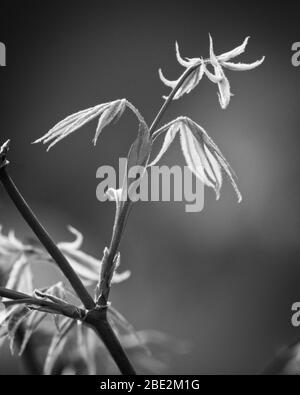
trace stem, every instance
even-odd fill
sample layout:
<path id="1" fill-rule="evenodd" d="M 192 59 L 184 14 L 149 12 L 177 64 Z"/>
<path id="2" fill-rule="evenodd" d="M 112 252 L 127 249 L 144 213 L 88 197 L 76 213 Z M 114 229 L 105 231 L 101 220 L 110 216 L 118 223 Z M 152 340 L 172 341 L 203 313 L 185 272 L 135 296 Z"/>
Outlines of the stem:
<path id="1" fill-rule="evenodd" d="M 106 308 L 95 308 L 95 303 L 72 267 L 53 241 L 46 230 L 39 221 L 19 191 L 7 172 L 6 169 L 7 164 L 6 157 L 9 141 L 1 148 L 0 157 L 0 180 L 8 194 L 23 217 L 50 255 L 54 260 L 70 283 L 88 312 L 84 320 L 86 324 L 93 328 L 109 351 L 112 357 L 123 375 L 136 375 L 135 371 L 116 335 L 108 322 L 107 317 Z M 107 270 L 110 271 L 114 262 L 114 259 L 119 247 L 125 227 L 132 205 L 132 201 L 126 201 L 110 243 Z M 154 132 L 177 92 L 188 77 L 200 65 L 195 65 L 187 70 L 182 76 L 176 86 L 172 91 L 155 118 L 149 130 L 150 135 Z M 37 300 L 27 295 L 10 290 L 0 288 L 0 296 L 15 300 L 24 301 L 33 300 L 33 304 L 38 305 Z M 107 304 L 108 300 L 108 292 L 103 302 L 100 295 L 98 302 Z M 57 305 L 52 302 L 48 302 L 53 307 Z M 61 308 L 63 306 L 56 304 Z M 79 317 L 71 317 L 79 319 Z"/>
<path id="2" fill-rule="evenodd" d="M 34 340 L 30 339 L 22 355 L 23 362 L 24 368 L 29 375 L 41 375 L 43 374 L 42 370 L 40 366 L 40 362 L 37 357 L 35 351 L 35 345 Z M 0 296 L 11 299 L 17 302 L 22 303 L 27 300 L 29 303 L 33 303 L 37 306 L 41 301 L 31 297 L 25 294 L 12 290 L 0 287 Z M 21 324 L 16 331 L 15 340 L 19 348 L 21 347 L 25 334 L 26 328 Z M 6 302 L 2 303 L 5 305 Z M 42 304 L 45 306 L 45 303 Z M 48 306 L 52 304 L 50 303 Z"/>
<path id="3" fill-rule="evenodd" d="M 54 260 L 70 283 L 85 307 L 87 309 L 92 309 L 94 306 L 94 301 L 84 286 L 80 279 L 67 260 L 53 241 L 48 233 L 39 221 L 19 191 L 11 178 L 7 172 L 4 165 L 0 170 L 0 180 L 2 183 L 8 194 L 23 217 L 50 255 Z"/>
<path id="4" fill-rule="evenodd" d="M 16 291 L 12 290 L 2 287 L 0 287 L 0 297 L 2 297 L 14 300 L 20 300 L 30 298 L 30 296 L 26 294 Z"/>
<path id="5" fill-rule="evenodd" d="M 280 375 L 298 375 L 299 369 L 297 366 L 297 360 L 296 356 L 298 353 L 300 342 L 300 338 L 298 338 L 290 344 L 282 349 L 267 366 L 258 374 L 263 375 L 267 375 L 271 376 Z"/>
<path id="6" fill-rule="evenodd" d="M 112 357 L 122 373 L 128 375 L 134 375 L 135 372 L 129 361 L 125 352 L 107 320 L 106 315 L 100 318 L 97 313 L 97 320 L 95 317 L 95 304 L 92 298 L 71 266 L 64 256 L 54 243 L 49 235 L 30 208 L 8 174 L 6 170 L 7 161 L 5 155 L 7 151 L 6 146 L 9 144 L 5 143 L 3 151 L 1 148 L 0 157 L 1 161 L 0 166 L 0 179 L 8 194 L 25 220 L 57 264 L 71 284 L 75 291 L 87 310 L 89 310 L 90 317 L 87 321 L 91 320 L 91 325 L 102 340 L 106 346 Z M 21 304 L 23 299 L 27 301 L 30 296 L 25 294 L 4 288 L 0 288 L 0 296 L 14 300 L 19 300 Z M 71 305 L 66 307 L 58 305 L 62 314 L 66 315 L 74 319 L 82 319 L 83 315 L 81 310 Z M 70 309 L 73 308 L 73 312 L 69 314 L 65 309 Z M 53 307 L 56 303 L 47 302 Z M 33 297 L 34 304 L 38 304 Z M 103 323 L 100 321 L 103 317 Z M 124 222 L 127 220 L 124 217 Z"/>
<path id="7" fill-rule="evenodd" d="M 120 217 L 118 221 L 118 222 L 115 233 L 112 238 L 109 249 L 112 259 L 114 258 L 118 250 L 119 246 L 128 217 L 132 204 L 132 202 L 128 200 L 127 199 L 124 203 Z"/>
<path id="8" fill-rule="evenodd" d="M 187 78 L 199 67 L 199 63 L 198 65 L 193 66 L 186 70 L 184 74 L 183 74 L 178 83 L 172 91 L 161 108 L 160 109 L 152 124 L 150 128 L 150 134 L 152 134 L 155 130 L 162 118 L 172 101 L 174 97 Z"/>
<path id="9" fill-rule="evenodd" d="M 107 319 L 107 315 L 106 308 L 102 308 L 100 309 L 95 309 L 89 312 L 86 317 L 84 322 L 94 330 L 102 340 L 104 344 L 109 351 L 112 357 L 123 375 L 137 375 L 116 335 L 110 325 Z"/>
<path id="10" fill-rule="evenodd" d="M 40 367 L 40 363 L 36 357 L 36 354 L 34 350 L 34 344 L 32 344 L 32 340 L 30 340 L 27 345 L 22 355 L 22 359 L 24 360 L 24 367 L 29 375 L 41 375 L 42 373 Z M 0 287 L 0 296 L 8 298 L 15 300 L 20 300 L 24 299 L 28 297 L 27 295 Z M 21 347 L 25 333 L 25 330 L 22 324 L 21 324 L 18 329 L 15 336 L 16 341 L 19 347 Z"/>
<path id="11" fill-rule="evenodd" d="M 109 249 L 109 255 L 107 258 L 107 271 L 110 271 L 114 262 L 115 255 L 118 251 L 119 247 L 124 231 L 126 224 L 133 202 L 128 200 L 126 200 L 122 209 L 122 211 L 117 223 L 115 231 L 113 233 Z M 180 88 L 186 80 L 199 66 L 199 64 L 196 64 L 185 71 L 175 88 L 171 92 L 157 114 L 149 130 L 151 136 L 152 135 L 171 103 L 174 97 Z M 108 301 L 108 291 L 105 295 L 101 294 L 97 304 L 101 306 L 106 306 Z"/>
<path id="12" fill-rule="evenodd" d="M 25 294 L 12 290 L 6 288 L 0 287 L 0 297 L 7 298 L 13 300 L 13 302 L 7 301 L 2 301 L 2 302 L 6 308 L 15 304 L 24 304 L 28 305 L 37 306 L 51 310 L 52 310 L 53 314 L 58 314 L 63 315 L 70 318 L 76 319 L 80 319 L 86 315 L 84 311 L 71 304 L 61 304 L 49 301 L 42 299 L 35 298 Z"/>

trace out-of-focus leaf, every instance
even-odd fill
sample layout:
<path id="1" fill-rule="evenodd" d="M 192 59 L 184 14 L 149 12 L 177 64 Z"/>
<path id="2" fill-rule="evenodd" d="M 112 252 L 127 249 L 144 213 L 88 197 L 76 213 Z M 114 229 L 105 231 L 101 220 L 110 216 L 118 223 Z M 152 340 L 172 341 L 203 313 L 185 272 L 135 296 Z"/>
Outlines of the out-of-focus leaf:
<path id="1" fill-rule="evenodd" d="M 194 69 L 185 80 L 174 96 L 173 100 L 176 100 L 180 98 L 185 94 L 189 93 L 198 85 L 202 78 L 205 70 L 205 66 L 202 59 L 198 58 L 194 58 L 190 59 L 186 58 L 182 58 L 179 51 L 179 47 L 176 41 L 176 56 L 178 61 L 180 65 L 188 69 L 194 68 Z M 171 81 L 164 77 L 161 69 L 159 69 L 159 76 L 162 82 L 173 90 L 179 83 L 182 76 L 180 76 L 177 80 Z"/>
<path id="2" fill-rule="evenodd" d="M 144 330 L 138 332 L 139 341 L 137 341 L 135 336 L 128 334 L 123 335 L 120 339 L 123 346 L 124 346 L 129 357 L 139 368 L 140 374 L 147 374 L 151 373 L 158 374 L 164 374 L 167 368 L 170 369 L 172 362 L 176 359 L 189 352 L 192 346 L 188 342 L 180 340 L 162 332 L 154 330 Z M 140 346 L 141 341 L 151 352 L 147 354 L 143 352 Z"/>
<path id="3" fill-rule="evenodd" d="M 209 36 L 210 42 L 210 60 L 215 72 L 216 77 L 220 79 L 220 81 L 216 84 L 218 84 L 219 90 L 218 95 L 220 104 L 222 109 L 225 109 L 228 105 L 230 101 L 232 94 L 230 89 L 230 85 L 229 81 L 226 76 L 218 59 L 214 52 L 212 36 Z"/>
<path id="4" fill-rule="evenodd" d="M 154 346 L 160 348 L 164 347 L 171 350 L 175 353 L 180 354 L 187 354 L 190 350 L 191 346 L 189 342 L 178 339 L 170 335 L 160 331 L 154 330 L 145 330 L 137 332 L 138 338 L 138 343 L 136 337 L 131 334 L 123 335 L 122 339 L 126 348 L 139 347 L 140 343 L 145 344 L 149 346 Z"/>
<path id="5" fill-rule="evenodd" d="M 23 306 L 20 306 L 14 310 L 13 311 L 9 316 L 7 324 L 8 334 L 11 353 L 14 354 L 15 346 L 15 336 L 18 329 L 23 322 L 28 318 L 31 313 L 29 309 L 28 308 Z"/>
<path id="6" fill-rule="evenodd" d="M 7 165 L 9 163 L 6 158 L 7 154 L 9 150 L 10 142 L 10 140 L 8 140 L 3 144 L 1 145 L 0 150 L 0 168 Z"/>
<path id="7" fill-rule="evenodd" d="M 133 337 L 136 341 L 138 345 L 146 351 L 146 353 L 151 354 L 150 350 L 147 347 L 146 343 L 141 340 L 138 333 L 135 329 L 132 324 L 129 323 L 123 315 L 114 308 L 111 305 L 108 310 L 108 319 L 115 325 L 113 326 L 119 327 L 124 330 L 126 334 L 128 334 Z"/>
<path id="8" fill-rule="evenodd" d="M 111 104 L 100 116 L 95 136 L 93 141 L 95 146 L 99 137 L 102 130 L 114 120 L 116 120 L 120 119 L 126 108 L 126 100 L 122 99 L 124 100 L 119 100 Z"/>
<path id="9" fill-rule="evenodd" d="M 58 247 L 66 257 L 73 268 L 76 272 L 81 278 L 83 282 L 86 286 L 96 285 L 99 279 L 99 276 L 101 264 L 101 260 L 97 259 L 90 255 L 84 252 L 80 249 L 82 245 L 83 239 L 83 235 L 77 230 L 70 226 L 68 228 L 71 233 L 75 235 L 75 240 L 71 242 L 64 242 L 58 243 Z M 113 283 L 117 283 L 126 280 L 131 274 L 127 272 L 122 273 L 115 273 L 115 274 L 112 280 Z"/>
<path id="10" fill-rule="evenodd" d="M 224 62 L 223 61 L 222 66 L 234 71 L 249 71 L 254 69 L 261 65 L 264 62 L 265 58 L 266 57 L 262 57 L 261 59 L 252 63 L 248 64 L 244 63 L 240 63 Z"/>
<path id="11" fill-rule="evenodd" d="M 75 236 L 75 240 L 71 242 L 62 242 L 58 243 L 58 247 L 66 257 L 73 268 L 83 281 L 85 285 L 90 285 L 98 281 L 98 275 L 101 261 L 85 253 L 80 249 L 82 245 L 83 239 L 83 235 L 77 230 L 69 225 L 68 230 Z"/>
<path id="12" fill-rule="evenodd" d="M 97 366 L 95 356 L 95 349 L 91 347 L 90 340 L 90 334 L 91 330 L 83 325 L 81 322 L 77 322 L 77 341 L 78 353 L 84 363 L 86 367 L 87 374 L 92 375 L 96 375 L 97 373 Z M 93 332 L 92 335 L 94 336 Z"/>
<path id="13" fill-rule="evenodd" d="M 33 311 L 30 315 L 26 322 L 23 326 L 24 332 L 24 338 L 23 336 L 22 342 L 19 348 L 19 355 L 20 357 L 23 353 L 32 335 L 38 328 L 41 323 L 46 319 L 47 315 L 47 313 L 41 313 L 37 311 Z"/>
<path id="14" fill-rule="evenodd" d="M 1 306 L 2 306 L 5 308 L 1 308 L 0 315 L 0 347 L 2 346 L 8 335 L 8 331 L 7 324 L 8 319 L 13 310 L 17 308 L 16 307 L 10 308 L 6 308 L 1 302 Z"/>
<path id="15" fill-rule="evenodd" d="M 76 325 L 76 321 L 72 320 L 68 318 L 65 318 L 63 323 L 62 324 L 60 332 L 54 335 L 49 348 L 45 362 L 44 367 L 44 374 L 46 375 L 50 375 L 52 371 L 54 365 L 59 355 L 63 350 L 66 343 L 68 339 L 67 335 L 72 328 Z"/>
<path id="16" fill-rule="evenodd" d="M 264 375 L 300 375 L 300 341 L 296 340 L 295 342 L 290 345 L 283 348 L 279 351 L 272 362 L 267 366 L 262 373 Z"/>
<path id="17" fill-rule="evenodd" d="M 28 267 L 28 261 L 26 256 L 23 253 L 17 260 L 14 264 L 8 279 L 6 286 L 7 289 L 11 289 L 26 293 L 28 292 L 31 293 L 32 291 L 32 275 L 30 270 Z"/>

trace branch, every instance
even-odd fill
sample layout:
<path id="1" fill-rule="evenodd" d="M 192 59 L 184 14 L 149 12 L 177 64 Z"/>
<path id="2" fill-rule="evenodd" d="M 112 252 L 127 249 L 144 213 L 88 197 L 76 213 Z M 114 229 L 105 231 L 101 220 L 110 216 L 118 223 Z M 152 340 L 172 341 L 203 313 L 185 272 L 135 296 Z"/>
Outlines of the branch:
<path id="1" fill-rule="evenodd" d="M 193 73 L 195 69 L 196 69 L 200 66 L 198 65 L 194 65 L 196 66 L 191 67 L 184 72 L 178 83 L 172 91 L 161 108 L 160 109 L 153 122 L 150 128 L 150 134 L 154 133 L 155 130 L 162 118 L 172 101 L 174 97 L 187 78 Z"/>
<path id="2" fill-rule="evenodd" d="M 1 287 L 0 288 L 0 296 L 11 300 L 13 301 L 2 301 L 5 307 L 9 307 L 16 304 L 25 304 L 31 306 L 34 310 L 34 306 L 37 306 L 48 311 L 49 313 L 63 315 L 70 318 L 75 319 L 83 319 L 86 313 L 81 309 L 71 304 L 65 303 L 65 304 L 48 301 L 43 299 L 39 299 L 26 294 L 21 293 L 16 291 Z"/>
<path id="3" fill-rule="evenodd" d="M 106 306 L 107 306 L 110 284 L 104 297 L 100 295 L 96 309 L 93 299 L 84 286 L 80 279 L 67 260 L 52 240 L 49 234 L 41 224 L 21 194 L 6 170 L 8 163 L 6 158 L 9 147 L 9 140 L 0 149 L 0 180 L 8 194 L 23 217 L 50 255 L 54 260 L 70 283 L 81 301 L 88 311 L 87 313 L 76 307 L 71 305 L 65 305 L 56 303 L 31 297 L 27 295 L 3 288 L 0 288 L 0 296 L 11 299 L 19 303 L 31 304 L 49 309 L 53 311 L 57 310 L 56 314 L 62 314 L 71 318 L 84 320 L 85 324 L 93 328 L 102 340 L 119 368 L 122 374 L 127 375 L 134 375 L 136 374 L 122 346 L 107 319 Z M 132 201 L 127 201 L 124 205 L 110 243 L 109 253 L 107 259 L 106 270 L 109 275 L 113 267 L 115 257 L 117 253 L 132 205 Z M 185 72 L 159 111 L 149 130 L 150 134 L 154 132 L 175 95 L 186 79 L 194 70 L 194 66 Z"/>
<path id="4" fill-rule="evenodd" d="M 107 319 L 107 308 L 99 308 L 88 312 L 83 322 L 90 327 L 96 332 L 103 342 L 109 351 L 112 357 L 123 375 L 137 375 L 116 335 L 110 325 Z"/>
<path id="5" fill-rule="evenodd" d="M 53 241 L 46 230 L 39 221 L 21 194 L 6 170 L 7 163 L 6 158 L 1 157 L 1 153 L 4 145 L 0 151 L 0 157 L 1 161 L 0 166 L 0 180 L 2 183 L 8 194 L 23 217 L 47 251 L 57 264 L 65 276 L 69 281 L 79 298 L 82 302 L 86 309 L 92 309 L 95 305 L 93 300 L 80 279 L 72 267 Z"/>

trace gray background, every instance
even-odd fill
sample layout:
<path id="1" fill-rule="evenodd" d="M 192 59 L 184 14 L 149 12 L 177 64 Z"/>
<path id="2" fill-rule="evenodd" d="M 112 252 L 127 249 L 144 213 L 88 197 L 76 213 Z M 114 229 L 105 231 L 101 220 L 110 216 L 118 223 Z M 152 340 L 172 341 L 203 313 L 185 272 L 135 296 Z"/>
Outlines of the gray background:
<path id="1" fill-rule="evenodd" d="M 175 103 L 166 116 L 165 122 L 179 115 L 188 115 L 203 126 L 215 140 L 237 173 L 244 200 L 239 206 L 229 183 L 225 182 L 219 203 L 215 201 L 213 190 L 205 190 L 205 210 L 198 214 L 185 214 L 183 203 L 138 203 L 132 213 L 121 248 L 123 268 L 132 270 L 132 279 L 112 290 L 112 302 L 138 329 L 151 328 L 161 330 L 193 343 L 189 354 L 172 359 L 167 373 L 199 374 L 204 373 L 255 373 L 261 370 L 279 349 L 299 335 L 299 331 L 290 325 L 292 303 L 300 300 L 299 233 L 299 92 L 300 70 L 291 66 L 291 45 L 300 38 L 295 2 L 284 2 L 284 7 L 252 2 L 231 2 L 174 1 L 59 1 L 26 1 L 0 2 L 0 38 L 7 46 L 7 68 L 0 68 L 1 121 L 0 140 L 12 138 L 10 171 L 25 196 L 57 241 L 70 238 L 65 226 L 71 224 L 85 234 L 84 250 L 100 257 L 110 237 L 114 208 L 113 203 L 99 203 L 96 199 L 96 169 L 101 165 L 116 165 L 120 156 L 125 156 L 136 133 L 136 120 L 127 113 L 117 125 L 105 130 L 96 149 L 91 145 L 95 124 L 91 124 L 46 154 L 44 148 L 29 144 L 68 114 L 109 100 L 126 97 L 136 105 L 150 124 L 162 102 L 161 96 L 168 91 L 159 80 L 157 70 L 161 66 L 167 77 L 174 80 L 182 70 L 175 60 L 174 41 L 178 40 L 183 56 L 208 56 L 208 31 L 214 36 L 216 53 L 226 51 L 241 43 L 248 34 L 251 38 L 243 61 L 253 61 L 265 55 L 267 60 L 258 70 L 242 73 L 228 72 L 234 95 L 227 111 L 219 109 L 215 86 L 205 80 L 188 96 Z M 6 231 L 13 227 L 20 237 L 32 237 L 31 233 L 1 189 L 0 194 L 0 220 Z M 21 364 L 1 352 L 0 373 L 18 372 Z M 178 144 L 174 144 L 162 162 L 168 164 L 185 164 Z M 54 274 L 39 270 L 40 283 L 48 283 Z"/>

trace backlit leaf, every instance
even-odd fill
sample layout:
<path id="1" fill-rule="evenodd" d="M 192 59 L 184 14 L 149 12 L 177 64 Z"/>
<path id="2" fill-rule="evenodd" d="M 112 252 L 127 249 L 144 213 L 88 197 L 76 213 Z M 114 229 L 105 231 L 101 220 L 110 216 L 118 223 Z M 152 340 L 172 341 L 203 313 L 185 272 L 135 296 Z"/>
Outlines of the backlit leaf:
<path id="1" fill-rule="evenodd" d="M 54 335 L 49 348 L 48 351 L 44 366 L 44 375 L 50 375 L 57 359 L 62 352 L 65 346 L 68 339 L 67 335 L 70 331 L 76 325 L 76 321 L 72 320 L 66 317 L 62 325 L 61 331 Z"/>

